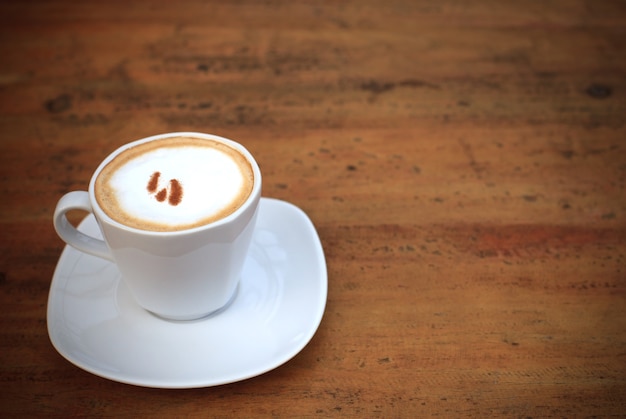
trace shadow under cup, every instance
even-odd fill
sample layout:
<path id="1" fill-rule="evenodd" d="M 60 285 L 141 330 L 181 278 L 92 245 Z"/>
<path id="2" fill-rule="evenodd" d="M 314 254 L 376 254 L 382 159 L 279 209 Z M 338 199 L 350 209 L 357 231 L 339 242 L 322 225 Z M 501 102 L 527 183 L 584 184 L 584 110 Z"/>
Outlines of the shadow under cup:
<path id="1" fill-rule="evenodd" d="M 240 276 L 249 248 L 257 216 L 257 203 L 238 218 L 239 222 L 203 228 L 185 234 L 165 233 L 155 233 L 148 241 L 128 232 L 103 227 L 103 231 L 123 280 L 134 298 L 140 306 L 158 316 L 169 320 L 192 320 L 205 317 L 221 309 L 233 298 L 240 280 Z"/>

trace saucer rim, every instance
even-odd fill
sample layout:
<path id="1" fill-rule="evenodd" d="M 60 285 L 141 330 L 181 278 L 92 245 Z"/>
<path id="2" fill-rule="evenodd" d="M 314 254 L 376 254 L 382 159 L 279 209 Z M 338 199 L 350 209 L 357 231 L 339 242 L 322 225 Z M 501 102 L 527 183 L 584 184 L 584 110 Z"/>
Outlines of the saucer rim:
<path id="1" fill-rule="evenodd" d="M 143 387 L 169 389 L 202 388 L 228 384 L 245 380 L 262 375 L 283 365 L 292 359 L 308 345 L 319 328 L 324 315 L 328 296 L 328 274 L 324 251 L 317 230 L 308 215 L 301 209 L 292 203 L 275 198 L 261 197 L 260 206 L 266 207 L 268 211 L 289 211 L 297 213 L 299 222 L 305 224 L 309 233 L 305 240 L 312 240 L 312 246 L 316 254 L 311 256 L 312 264 L 316 265 L 319 272 L 315 280 L 319 288 L 318 301 L 309 315 L 311 321 L 307 332 L 301 340 L 289 350 L 285 350 L 284 354 L 273 362 L 261 363 L 263 368 L 251 369 L 248 373 L 232 374 L 223 374 L 221 379 L 213 377 L 208 377 L 204 380 L 198 379 L 185 380 L 180 378 L 171 380 L 163 379 L 132 377 L 115 374 L 97 367 L 73 356 L 70 351 L 56 335 L 63 330 L 56 330 L 53 321 L 60 317 L 54 312 L 57 304 L 63 304 L 55 301 L 55 297 L 59 298 L 65 289 L 75 267 L 83 257 L 95 258 L 66 245 L 59 258 L 53 274 L 48 297 L 46 313 L 46 320 L 49 338 L 56 351 L 64 358 L 77 367 L 94 375 L 116 382 Z M 90 214 L 79 223 L 79 228 L 90 222 L 95 223 L 94 215 Z M 61 287 L 55 287 L 61 280 L 61 275 L 69 275 Z M 71 267 L 65 267 L 69 263 L 73 263 Z M 119 277 L 114 282 L 119 283 Z M 211 321 L 209 316 L 205 321 Z"/>

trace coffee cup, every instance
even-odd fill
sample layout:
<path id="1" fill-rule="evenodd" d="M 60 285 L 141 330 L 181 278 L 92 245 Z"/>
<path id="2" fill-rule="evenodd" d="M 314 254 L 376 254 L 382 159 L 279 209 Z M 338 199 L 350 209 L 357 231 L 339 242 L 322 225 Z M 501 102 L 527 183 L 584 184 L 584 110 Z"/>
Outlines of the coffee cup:
<path id="1" fill-rule="evenodd" d="M 191 132 L 177 132 L 153 136 L 129 143 L 115 150 L 100 164 L 90 180 L 88 191 L 69 192 L 60 199 L 54 212 L 54 226 L 59 236 L 68 244 L 85 253 L 109 260 L 116 264 L 123 281 L 138 304 L 146 310 L 162 318 L 174 320 L 190 320 L 202 318 L 225 307 L 236 293 L 240 275 L 251 241 L 261 194 L 261 173 L 252 155 L 241 145 L 231 140 L 214 135 Z M 67 221 L 67 212 L 80 209 L 94 215 L 104 240 L 84 234 Z"/>

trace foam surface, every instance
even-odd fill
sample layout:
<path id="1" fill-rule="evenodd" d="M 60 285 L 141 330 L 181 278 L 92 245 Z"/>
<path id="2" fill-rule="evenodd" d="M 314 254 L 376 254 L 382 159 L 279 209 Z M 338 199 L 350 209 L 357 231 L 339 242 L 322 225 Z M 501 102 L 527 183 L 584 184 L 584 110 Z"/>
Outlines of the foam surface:
<path id="1" fill-rule="evenodd" d="M 104 170 L 98 192 L 100 205 L 110 217 L 133 227 L 156 230 L 166 230 L 188 228 L 223 217 L 236 210 L 249 195 L 252 183 L 250 180 L 251 168 L 247 174 L 242 169 L 241 163 L 250 165 L 240 154 L 229 148 L 226 151 L 218 148 L 186 143 L 146 150 L 134 150 L 128 158 L 115 158 L 113 166 L 107 175 Z M 216 144 L 211 141 L 206 141 L 207 144 Z M 243 161 L 237 163 L 236 157 Z"/>

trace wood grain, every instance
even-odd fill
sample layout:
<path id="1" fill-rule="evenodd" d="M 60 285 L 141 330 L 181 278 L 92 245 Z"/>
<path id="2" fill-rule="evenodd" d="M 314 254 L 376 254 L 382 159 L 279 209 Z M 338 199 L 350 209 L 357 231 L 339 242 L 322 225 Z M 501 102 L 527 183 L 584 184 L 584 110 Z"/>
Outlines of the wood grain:
<path id="1" fill-rule="evenodd" d="M 619 417 L 626 411 L 626 7 L 620 0 L 528 2 L 504 1 L 263 1 L 142 1 L 74 2 L 53 0 L 0 3 L 0 190 L 2 194 L 0 257 L 0 415 L 10 417 L 57 416 L 364 417 Z M 106 381 L 74 367 L 55 352 L 46 334 L 46 306 L 50 280 L 63 245 L 52 229 L 51 215 L 58 198 L 67 191 L 85 188 L 96 165 L 118 145 L 149 135 L 182 129 L 209 132 L 239 140 L 255 154 L 264 175 L 264 195 L 290 201 L 306 211 L 318 229 L 328 262 L 329 294 L 324 320 L 310 344 L 293 360 L 266 375 L 222 387 L 178 391 L 147 389 Z"/>

